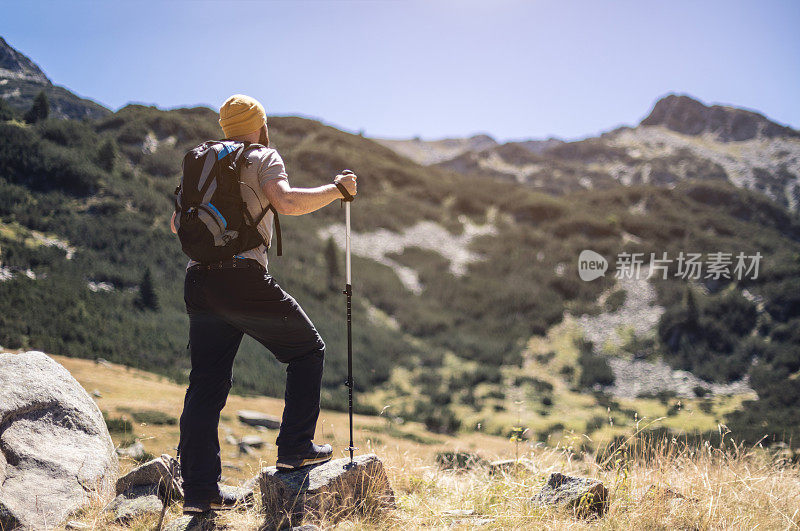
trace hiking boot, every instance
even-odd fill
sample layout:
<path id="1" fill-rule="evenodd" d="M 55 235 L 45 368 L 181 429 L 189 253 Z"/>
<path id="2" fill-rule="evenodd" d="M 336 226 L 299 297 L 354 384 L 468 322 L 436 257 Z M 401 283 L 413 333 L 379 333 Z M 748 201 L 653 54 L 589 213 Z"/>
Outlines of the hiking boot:
<path id="1" fill-rule="evenodd" d="M 332 448 L 330 444 L 318 445 L 312 443 L 308 450 L 302 454 L 284 455 L 279 455 L 277 460 L 276 467 L 282 471 L 298 469 L 307 466 L 321 464 L 331 460 L 332 456 Z"/>
<path id="2" fill-rule="evenodd" d="M 219 493 L 209 500 L 192 500 L 188 499 L 183 502 L 183 514 L 200 514 L 212 511 L 230 510 L 239 507 L 251 506 L 253 503 L 253 492 L 239 488 L 222 486 Z"/>

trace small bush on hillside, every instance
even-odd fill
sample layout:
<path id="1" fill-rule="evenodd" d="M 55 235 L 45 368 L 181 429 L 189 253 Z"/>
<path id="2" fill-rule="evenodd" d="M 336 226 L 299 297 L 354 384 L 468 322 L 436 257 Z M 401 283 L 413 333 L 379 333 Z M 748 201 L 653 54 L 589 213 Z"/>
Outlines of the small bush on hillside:
<path id="1" fill-rule="evenodd" d="M 615 312 L 619 310 L 623 305 L 625 301 L 627 296 L 627 292 L 623 289 L 619 289 L 614 291 L 606 298 L 604 307 L 607 312 Z"/>
<path id="2" fill-rule="evenodd" d="M 136 422 L 139 423 L 151 425 L 176 425 L 178 421 L 175 417 L 157 410 L 137 410 L 131 411 L 131 415 Z"/>
<path id="3" fill-rule="evenodd" d="M 468 452 L 452 451 L 443 451 L 436 454 L 436 461 L 440 468 L 447 470 L 469 470 L 482 467 L 488 465 L 488 461 L 476 454 Z"/>
<path id="4" fill-rule="evenodd" d="M 613 385 L 614 381 L 614 375 L 605 357 L 594 353 L 592 343 L 584 340 L 580 340 L 577 342 L 580 352 L 578 362 L 581 370 L 579 382 L 580 386 L 586 389 L 590 389 L 596 385 L 605 386 Z"/>
<path id="5" fill-rule="evenodd" d="M 125 434 L 132 433 L 133 429 L 132 423 L 128 420 L 122 417 L 111 417 L 105 412 L 103 412 L 103 417 L 105 421 L 108 431 L 115 434 Z"/>
<path id="6" fill-rule="evenodd" d="M 427 412 L 422 419 L 427 430 L 435 433 L 448 434 L 452 434 L 459 430 L 461 426 L 461 421 L 450 408 L 442 407 L 438 407 Z"/>

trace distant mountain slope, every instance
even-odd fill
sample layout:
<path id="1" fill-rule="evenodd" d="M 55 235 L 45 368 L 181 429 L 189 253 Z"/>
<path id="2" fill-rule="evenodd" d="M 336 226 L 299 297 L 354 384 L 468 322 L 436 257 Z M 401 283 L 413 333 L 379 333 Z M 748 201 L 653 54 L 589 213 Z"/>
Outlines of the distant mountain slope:
<path id="1" fill-rule="evenodd" d="M 63 87 L 54 85 L 40 68 L 32 60 L 9 45 L 4 39 L 0 36 L 0 98 L 4 99 L 11 107 L 24 111 L 30 106 L 34 98 L 40 91 L 44 90 L 49 100 L 51 117 L 62 119 L 68 118 L 75 119 L 89 118 L 94 119 L 108 115 L 110 111 L 98 103 L 78 96 Z"/>
<path id="2" fill-rule="evenodd" d="M 693 136 L 708 134 L 723 142 L 735 142 L 761 138 L 800 138 L 800 132 L 771 121 L 759 113 L 729 106 L 707 106 L 689 96 L 670 94 L 657 102 L 649 116 L 641 122 L 641 126 L 656 126 L 661 125 L 675 132 Z"/>
<path id="3" fill-rule="evenodd" d="M 598 136 L 575 142 L 545 141 L 516 142 L 470 149 L 465 142 L 455 156 L 424 162 L 467 175 L 484 178 L 490 176 L 528 184 L 547 193 L 562 194 L 582 189 L 604 189 L 614 185 L 652 184 L 668 187 L 687 179 L 720 179 L 764 194 L 785 207 L 796 211 L 800 205 L 800 132 L 776 123 L 757 113 L 733 107 L 707 106 L 687 96 L 668 95 L 657 102 L 652 111 L 637 127 L 622 127 Z M 400 142 L 387 145 L 401 153 Z"/>
<path id="4" fill-rule="evenodd" d="M 375 141 L 422 165 L 428 165 L 451 159 L 465 152 L 478 152 L 496 146 L 497 142 L 488 135 L 477 135 L 467 138 L 454 138 L 428 141 L 417 138 L 408 140 L 388 139 L 377 138 Z"/>

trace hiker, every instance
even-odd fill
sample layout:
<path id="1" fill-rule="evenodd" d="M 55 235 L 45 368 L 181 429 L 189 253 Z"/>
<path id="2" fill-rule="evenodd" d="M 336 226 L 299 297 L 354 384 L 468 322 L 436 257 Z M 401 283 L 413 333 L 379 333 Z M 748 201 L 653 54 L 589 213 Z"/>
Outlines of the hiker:
<path id="1" fill-rule="evenodd" d="M 224 141 L 203 144 L 194 150 L 216 148 L 209 163 L 197 162 L 206 168 L 220 160 L 226 160 L 228 151 L 241 150 L 235 167 L 240 179 L 241 195 L 247 206 L 246 216 L 255 221 L 259 245 L 221 260 L 205 261 L 189 260 L 183 291 L 190 323 L 189 340 L 191 371 L 180 423 L 179 455 L 185 495 L 184 513 L 197 513 L 227 508 L 236 501 L 224 499 L 218 486 L 222 471 L 217 426 L 232 383 L 232 366 L 244 333 L 256 339 L 287 367 L 284 410 L 277 442 L 278 449 L 277 468 L 288 470 L 331 460 L 332 448 L 329 444 L 317 445 L 312 442 L 320 410 L 320 394 L 325 344 L 312 323 L 295 299 L 283 290 L 268 272 L 267 250 L 270 246 L 275 218 L 280 255 L 280 231 L 275 214 L 301 215 L 313 212 L 338 199 L 351 199 L 356 193 L 356 175 L 349 171 L 336 176 L 333 183 L 313 188 L 294 188 L 290 185 L 282 159 L 275 149 L 270 148 L 265 110 L 259 102 L 249 96 L 233 95 L 219 110 L 219 122 L 226 137 Z M 185 237 L 193 208 L 179 214 L 181 199 L 186 203 L 189 191 L 176 189 L 176 210 L 171 223 L 172 231 L 179 234 L 184 251 L 190 248 Z M 194 223 L 210 220 L 208 209 L 222 216 L 213 205 L 199 205 L 195 199 Z M 185 158 L 182 187 L 186 187 L 192 159 Z M 228 244 L 224 235 L 215 245 Z"/>

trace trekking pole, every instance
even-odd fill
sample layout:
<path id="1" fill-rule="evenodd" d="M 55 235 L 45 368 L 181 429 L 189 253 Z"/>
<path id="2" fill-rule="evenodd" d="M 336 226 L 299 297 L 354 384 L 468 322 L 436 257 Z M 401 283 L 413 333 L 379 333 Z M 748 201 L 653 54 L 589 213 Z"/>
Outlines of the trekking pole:
<path id="1" fill-rule="evenodd" d="M 346 296 L 347 341 L 348 363 L 348 375 L 346 383 L 348 390 L 349 420 L 349 445 L 348 449 L 350 457 L 350 465 L 353 465 L 353 453 L 355 449 L 353 441 L 353 382 L 352 359 L 352 331 L 351 308 L 352 289 L 351 276 L 351 228 L 350 205 L 354 197 L 350 196 L 341 200 L 345 207 L 345 227 L 346 235 L 345 244 L 346 266 L 346 286 L 343 292 Z M 352 174 L 353 172 L 349 170 L 344 170 L 342 174 Z"/>

